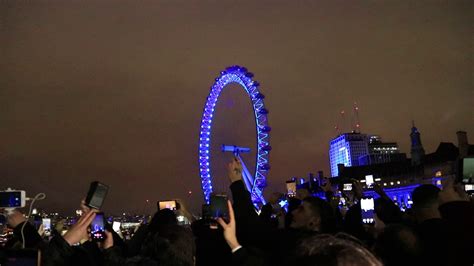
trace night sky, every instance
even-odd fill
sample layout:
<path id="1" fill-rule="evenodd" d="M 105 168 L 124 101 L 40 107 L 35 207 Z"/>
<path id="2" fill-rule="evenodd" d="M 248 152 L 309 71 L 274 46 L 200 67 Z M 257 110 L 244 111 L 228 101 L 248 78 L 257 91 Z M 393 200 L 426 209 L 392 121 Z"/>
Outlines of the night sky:
<path id="1" fill-rule="evenodd" d="M 383 140 L 398 142 L 402 151 L 409 153 L 409 136 L 412 119 L 416 121 L 426 152 L 433 152 L 441 141 L 456 143 L 456 130 L 465 130 L 473 143 L 474 137 L 474 110 L 472 30 L 473 1 L 152 1 L 0 1 L 0 188 L 26 189 L 28 196 L 44 191 L 48 198 L 37 205 L 52 211 L 72 213 L 86 193 L 91 180 L 100 180 L 111 187 L 103 209 L 108 213 L 135 212 L 152 212 L 158 199 L 182 198 L 196 211 L 202 202 L 197 158 L 199 129 L 202 109 L 214 79 L 226 66 L 237 64 L 247 67 L 261 84 L 272 128 L 269 185 L 268 191 L 284 190 L 284 180 L 322 170 L 329 176 L 328 141 L 337 134 L 333 126 L 338 124 L 345 129 L 338 112 L 346 110 L 346 125 L 354 102 L 358 102 L 362 132 L 382 135 Z M 214 187 L 223 192 L 229 184 L 225 174 L 225 164 L 231 157 L 218 151 L 218 146 L 224 143 L 255 147 L 255 130 L 250 101 L 243 89 L 234 85 L 225 89 L 217 106 L 212 136 Z M 244 157 L 252 169 L 255 162 L 254 153 Z"/>

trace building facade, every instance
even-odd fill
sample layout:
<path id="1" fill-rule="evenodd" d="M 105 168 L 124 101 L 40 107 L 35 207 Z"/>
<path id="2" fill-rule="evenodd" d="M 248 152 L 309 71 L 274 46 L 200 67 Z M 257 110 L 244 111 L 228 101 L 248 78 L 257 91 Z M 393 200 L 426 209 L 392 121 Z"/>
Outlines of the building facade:
<path id="1" fill-rule="evenodd" d="M 359 165 L 368 165 L 384 163 L 393 162 L 398 162 L 405 161 L 407 157 L 405 153 L 400 153 L 398 145 L 396 142 L 383 142 L 380 136 L 373 135 L 369 137 L 368 152 L 370 154 L 359 157 Z"/>
<path id="2" fill-rule="evenodd" d="M 352 132 L 354 133 L 347 133 L 341 134 L 332 140 L 330 142 L 329 156 L 330 160 L 330 168 L 332 177 L 338 176 L 338 163 L 348 167 L 353 166 L 359 166 L 359 157 L 364 156 L 369 154 L 368 148 L 369 140 L 368 135 L 359 133 Z"/>

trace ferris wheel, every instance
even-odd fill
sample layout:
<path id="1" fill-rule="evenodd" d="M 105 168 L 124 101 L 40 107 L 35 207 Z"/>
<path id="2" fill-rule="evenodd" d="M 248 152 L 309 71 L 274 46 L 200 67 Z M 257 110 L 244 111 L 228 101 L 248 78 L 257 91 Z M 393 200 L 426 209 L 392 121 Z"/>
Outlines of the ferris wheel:
<path id="1" fill-rule="evenodd" d="M 270 169 L 269 160 L 269 153 L 271 149 L 269 142 L 271 127 L 269 127 L 267 118 L 268 110 L 265 108 L 264 101 L 265 96 L 259 91 L 259 83 L 252 79 L 254 75 L 244 67 L 238 66 L 231 66 L 220 72 L 220 75 L 215 79 L 215 83 L 211 86 L 209 95 L 205 104 L 202 117 L 199 139 L 199 164 L 201 183 L 205 201 L 209 204 L 211 192 L 213 192 L 212 181 L 212 175 L 210 159 L 210 149 L 212 124 L 215 107 L 221 92 L 228 85 L 232 83 L 239 84 L 247 93 L 252 103 L 254 116 L 256 125 L 256 139 L 257 143 L 256 148 L 256 162 L 255 171 L 253 175 L 248 172 L 238 152 L 233 151 L 241 161 L 244 168 L 243 178 L 246 186 L 251 195 L 252 201 L 256 208 L 260 208 L 265 202 L 263 195 L 263 190 L 266 185 L 266 178 L 267 174 Z"/>

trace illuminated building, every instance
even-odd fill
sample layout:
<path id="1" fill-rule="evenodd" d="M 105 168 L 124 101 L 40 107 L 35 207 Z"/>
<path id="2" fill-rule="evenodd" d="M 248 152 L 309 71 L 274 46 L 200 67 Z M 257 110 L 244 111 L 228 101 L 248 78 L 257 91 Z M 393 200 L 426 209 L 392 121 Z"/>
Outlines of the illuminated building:
<path id="1" fill-rule="evenodd" d="M 368 154 L 368 135 L 359 133 L 352 132 L 354 133 L 347 133 L 341 134 L 332 140 L 331 139 L 330 146 L 329 154 L 330 160 L 330 168 L 332 177 L 338 176 L 338 163 L 348 167 L 353 166 L 359 166 L 359 157 L 363 156 Z"/>
<path id="2" fill-rule="evenodd" d="M 474 159 L 474 145 L 469 145 L 467 141 L 467 137 L 465 132 L 458 133 L 458 148 L 454 143 L 441 142 L 435 152 L 427 154 L 424 153 L 419 134 L 415 126 L 413 127 L 411 136 L 412 144 L 412 155 L 415 154 L 414 158 L 377 164 L 353 166 L 338 165 L 338 182 L 344 182 L 350 179 L 356 179 L 363 183 L 366 175 L 373 175 L 376 181 L 385 191 L 389 197 L 403 209 L 411 206 L 411 194 L 414 188 L 422 184 L 432 184 L 441 187 L 443 179 L 458 177 L 462 175 L 462 168 L 459 167 L 460 161 L 472 158 Z M 366 190 L 364 194 L 375 196 L 373 190 Z"/>
<path id="3" fill-rule="evenodd" d="M 359 157 L 359 165 L 367 165 L 383 163 L 394 162 L 396 161 L 401 162 L 406 160 L 406 153 L 400 153 L 397 142 L 382 142 L 380 136 L 373 135 L 369 137 L 368 150 L 369 154 Z"/>

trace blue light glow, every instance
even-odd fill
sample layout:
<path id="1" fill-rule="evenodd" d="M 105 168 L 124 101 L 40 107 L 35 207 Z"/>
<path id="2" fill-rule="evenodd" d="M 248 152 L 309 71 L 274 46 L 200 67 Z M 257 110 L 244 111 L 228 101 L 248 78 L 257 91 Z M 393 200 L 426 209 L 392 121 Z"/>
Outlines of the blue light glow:
<path id="1" fill-rule="evenodd" d="M 411 185 L 403 186 L 392 188 L 385 188 L 383 189 L 389 198 L 393 200 L 395 204 L 397 204 L 401 209 L 405 209 L 410 208 L 412 204 L 411 195 L 414 189 L 420 185 L 418 184 L 413 184 Z M 364 191 L 364 195 L 369 196 L 373 196 L 371 197 L 377 198 L 380 196 L 372 190 L 366 190 L 368 191 Z"/>
<path id="2" fill-rule="evenodd" d="M 209 160 L 210 149 L 209 145 L 212 120 L 215 106 L 219 96 L 224 87 L 231 83 L 236 83 L 242 86 L 249 96 L 252 102 L 256 124 L 257 142 L 257 159 L 254 177 L 254 182 L 251 193 L 252 201 L 258 209 L 266 202 L 263 196 L 263 190 L 266 185 L 266 176 L 270 167 L 268 158 L 271 147 L 269 144 L 269 133 L 271 129 L 268 125 L 268 121 L 267 116 L 268 112 L 263 103 L 264 95 L 258 90 L 259 82 L 252 80 L 253 74 L 249 72 L 245 67 L 235 66 L 231 66 L 220 72 L 220 76 L 215 79 L 215 83 L 211 86 L 209 95 L 208 95 L 203 112 L 201 126 L 199 148 L 199 155 L 200 175 L 202 182 L 202 187 L 206 203 L 209 203 L 210 195 L 212 192 L 210 169 L 210 158 Z"/>

